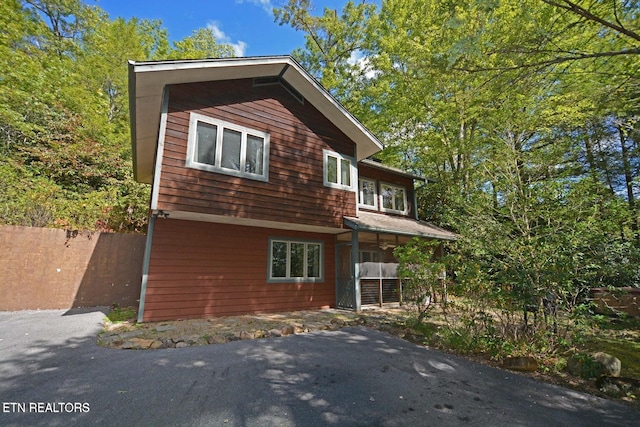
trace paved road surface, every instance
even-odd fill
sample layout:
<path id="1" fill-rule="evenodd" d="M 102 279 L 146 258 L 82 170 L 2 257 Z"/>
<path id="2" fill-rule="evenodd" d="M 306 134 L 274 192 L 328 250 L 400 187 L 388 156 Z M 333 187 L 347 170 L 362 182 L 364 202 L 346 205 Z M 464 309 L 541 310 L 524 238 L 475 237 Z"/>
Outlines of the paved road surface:
<path id="1" fill-rule="evenodd" d="M 423 348 L 367 328 L 351 328 L 278 338 L 235 342 L 219 345 L 148 351 L 125 351 L 97 347 L 95 343 L 103 316 L 102 312 L 68 313 L 60 311 L 0 313 L 0 426 L 60 425 L 153 426 L 525 426 L 640 426 L 640 412 L 619 404 L 551 385 L 540 383 L 517 374 L 480 365 L 436 351 Z"/>

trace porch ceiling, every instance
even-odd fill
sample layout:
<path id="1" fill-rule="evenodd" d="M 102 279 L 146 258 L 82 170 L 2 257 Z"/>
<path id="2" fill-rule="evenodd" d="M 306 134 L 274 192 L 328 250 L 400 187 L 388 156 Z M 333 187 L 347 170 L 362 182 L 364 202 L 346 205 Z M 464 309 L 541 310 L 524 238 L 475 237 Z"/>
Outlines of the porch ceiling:
<path id="1" fill-rule="evenodd" d="M 344 224 L 348 227 L 360 231 L 383 233 L 431 238 L 445 240 L 457 240 L 457 236 L 453 233 L 426 222 L 408 218 L 398 217 L 360 211 L 357 217 L 344 217 Z"/>

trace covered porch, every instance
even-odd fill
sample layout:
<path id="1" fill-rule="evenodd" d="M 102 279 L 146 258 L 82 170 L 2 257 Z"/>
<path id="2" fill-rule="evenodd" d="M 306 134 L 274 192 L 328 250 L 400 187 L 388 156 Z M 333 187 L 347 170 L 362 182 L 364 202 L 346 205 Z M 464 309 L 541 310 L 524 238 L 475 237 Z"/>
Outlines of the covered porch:
<path id="1" fill-rule="evenodd" d="M 357 310 L 369 306 L 383 306 L 387 304 L 397 304 L 402 302 L 402 282 L 397 273 L 398 261 L 393 254 L 394 249 L 409 242 L 414 237 L 442 240 L 456 240 L 455 234 L 425 222 L 403 217 L 390 216 L 366 212 L 360 212 L 358 217 L 344 217 L 344 223 L 351 231 L 337 235 L 336 250 L 336 307 Z"/>

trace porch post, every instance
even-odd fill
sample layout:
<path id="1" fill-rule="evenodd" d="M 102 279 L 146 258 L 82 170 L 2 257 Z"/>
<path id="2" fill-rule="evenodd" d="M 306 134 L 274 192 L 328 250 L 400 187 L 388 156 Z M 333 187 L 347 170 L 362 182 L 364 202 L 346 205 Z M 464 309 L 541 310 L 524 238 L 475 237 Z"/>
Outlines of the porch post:
<path id="1" fill-rule="evenodd" d="M 357 311 L 361 311 L 361 294 L 360 277 L 359 256 L 359 252 L 358 231 L 354 229 L 352 232 L 352 263 L 353 269 L 354 303 L 353 307 Z"/>

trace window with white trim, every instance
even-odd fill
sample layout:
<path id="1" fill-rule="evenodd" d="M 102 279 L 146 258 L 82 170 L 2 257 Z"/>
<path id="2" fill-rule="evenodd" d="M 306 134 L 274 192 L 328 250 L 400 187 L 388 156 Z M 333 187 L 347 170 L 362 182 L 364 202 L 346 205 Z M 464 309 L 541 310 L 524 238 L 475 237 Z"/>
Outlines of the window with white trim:
<path id="1" fill-rule="evenodd" d="M 377 188 L 377 184 L 375 180 L 366 179 L 362 178 L 363 179 L 359 179 L 359 186 L 358 201 L 360 206 L 366 208 L 377 209 L 378 201 Z"/>
<path id="2" fill-rule="evenodd" d="M 190 120 L 188 143 L 187 167 L 264 181 L 268 181 L 268 172 L 269 134 L 195 113 L 191 113 Z"/>
<path id="3" fill-rule="evenodd" d="M 404 187 L 384 183 L 380 183 L 380 188 L 381 210 L 384 211 L 396 213 L 406 214 L 407 209 L 406 190 Z"/>
<path id="4" fill-rule="evenodd" d="M 269 263 L 268 282 L 314 282 L 324 280 L 324 270 L 323 266 L 324 258 L 324 243 L 320 241 L 294 240 L 287 239 L 271 238 L 269 241 Z"/>
<path id="5" fill-rule="evenodd" d="M 348 156 L 326 150 L 323 151 L 324 165 L 324 185 L 329 187 L 355 191 L 353 185 L 355 173 L 354 160 Z"/>

